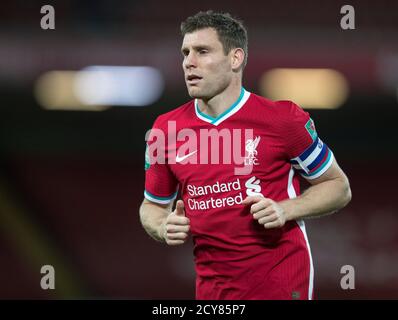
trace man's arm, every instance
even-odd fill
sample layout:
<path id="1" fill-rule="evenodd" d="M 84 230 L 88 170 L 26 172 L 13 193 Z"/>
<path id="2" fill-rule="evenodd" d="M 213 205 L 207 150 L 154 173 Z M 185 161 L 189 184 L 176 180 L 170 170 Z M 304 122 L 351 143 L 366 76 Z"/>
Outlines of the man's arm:
<path id="1" fill-rule="evenodd" d="M 247 197 L 242 204 L 251 205 L 251 212 L 254 218 L 267 229 L 270 228 L 282 227 L 286 221 L 299 219 L 309 217 L 321 216 L 327 214 L 333 213 L 347 205 L 351 198 L 351 191 L 348 179 L 335 160 L 329 168 L 321 177 L 311 180 L 307 180 L 313 185 L 298 197 L 293 199 L 287 199 L 280 202 L 276 202 L 271 199 L 260 197 Z"/>
<path id="2" fill-rule="evenodd" d="M 165 242 L 169 245 L 177 245 L 182 244 L 188 239 L 189 225 L 189 220 L 185 215 L 183 200 L 177 200 L 176 209 L 171 213 L 173 202 L 165 205 L 152 202 L 146 199 L 144 199 L 140 207 L 140 219 L 143 226 L 147 233 L 153 238 L 158 241 Z"/>
<path id="3" fill-rule="evenodd" d="M 139 210 L 141 223 L 144 228 L 149 235 L 154 239 L 158 241 L 164 241 L 164 233 L 162 229 L 162 225 L 165 221 L 168 215 L 170 214 L 173 202 L 165 205 L 153 203 L 146 199 L 144 199 L 141 205 Z"/>
<path id="4" fill-rule="evenodd" d="M 318 178 L 310 180 L 306 180 L 312 185 L 303 194 L 296 198 L 292 199 L 288 199 L 280 202 L 279 205 L 284 209 L 287 220 L 294 220 L 302 218 L 320 216 L 333 213 L 346 206 L 352 198 L 351 191 L 348 179 L 335 160 L 327 171 L 323 175 Z"/>

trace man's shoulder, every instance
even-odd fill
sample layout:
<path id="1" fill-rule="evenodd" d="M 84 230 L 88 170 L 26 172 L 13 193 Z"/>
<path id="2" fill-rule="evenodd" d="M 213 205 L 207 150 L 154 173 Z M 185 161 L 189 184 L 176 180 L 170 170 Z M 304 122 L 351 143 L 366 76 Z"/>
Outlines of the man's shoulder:
<path id="1" fill-rule="evenodd" d="M 252 99 L 251 101 L 253 105 L 257 106 L 257 111 L 261 112 L 265 112 L 269 114 L 271 113 L 275 116 L 287 117 L 293 113 L 297 108 L 301 109 L 293 102 L 289 100 L 279 100 L 275 101 L 256 94 L 252 93 Z"/>
<path id="2" fill-rule="evenodd" d="M 157 117 L 156 122 L 158 126 L 167 125 L 167 122 L 170 121 L 174 120 L 175 121 L 180 120 L 186 118 L 191 118 L 192 116 L 193 109 L 194 105 L 194 100 L 191 100 L 187 102 L 165 113 L 161 114 Z"/>

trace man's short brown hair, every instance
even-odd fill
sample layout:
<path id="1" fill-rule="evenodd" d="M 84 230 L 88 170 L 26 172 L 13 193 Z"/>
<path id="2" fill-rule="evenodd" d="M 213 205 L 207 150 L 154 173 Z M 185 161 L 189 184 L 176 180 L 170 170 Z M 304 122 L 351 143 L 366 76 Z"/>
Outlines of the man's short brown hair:
<path id="1" fill-rule="evenodd" d="M 210 10 L 206 12 L 201 11 L 193 16 L 188 17 L 185 21 L 181 23 L 181 32 L 183 37 L 188 33 L 207 28 L 212 28 L 216 30 L 219 39 L 223 46 L 224 52 L 227 55 L 233 48 L 242 48 L 245 54 L 244 61 L 242 65 L 243 69 L 247 63 L 248 51 L 248 40 L 247 31 L 243 24 L 243 22 L 234 18 L 228 13 L 217 13 Z"/>

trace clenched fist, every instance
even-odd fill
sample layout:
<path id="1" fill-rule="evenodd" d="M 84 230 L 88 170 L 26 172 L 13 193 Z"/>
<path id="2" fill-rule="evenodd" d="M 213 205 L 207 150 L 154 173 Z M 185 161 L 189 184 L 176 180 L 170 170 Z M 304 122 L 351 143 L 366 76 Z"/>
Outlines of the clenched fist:
<path id="1" fill-rule="evenodd" d="M 246 205 L 250 205 L 250 211 L 254 219 L 258 221 L 259 224 L 264 226 L 265 229 L 278 228 L 283 227 L 286 222 L 286 214 L 284 209 L 276 202 L 271 199 L 260 196 L 248 196 L 243 200 L 242 204 Z"/>
<path id="2" fill-rule="evenodd" d="M 176 207 L 174 211 L 168 215 L 163 225 L 162 226 L 163 230 L 162 234 L 165 241 L 168 245 L 180 245 L 186 242 L 190 228 L 190 221 L 185 215 L 184 204 L 182 200 L 177 200 Z"/>

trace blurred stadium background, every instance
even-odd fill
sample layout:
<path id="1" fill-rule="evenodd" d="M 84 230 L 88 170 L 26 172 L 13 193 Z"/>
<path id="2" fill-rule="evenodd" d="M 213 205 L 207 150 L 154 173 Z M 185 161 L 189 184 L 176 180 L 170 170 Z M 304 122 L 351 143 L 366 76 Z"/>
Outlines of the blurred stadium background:
<path id="1" fill-rule="evenodd" d="M 180 105 L 188 99 L 181 69 L 179 23 L 189 15 L 208 9 L 227 11 L 244 20 L 249 30 L 249 59 L 244 78 L 244 87 L 250 91 L 274 97 L 300 94 L 314 119 L 320 134 L 331 147 L 352 182 L 353 201 L 337 215 L 307 221 L 307 229 L 314 257 L 316 297 L 320 299 L 398 299 L 398 239 L 397 170 L 393 168 L 397 162 L 398 68 L 398 1 L 392 1 L 244 1 L 132 1 L 18 1 L 2 1 L 0 18 L 0 298 L 43 299 L 85 298 L 194 299 L 194 271 L 190 244 L 177 248 L 169 248 L 150 239 L 139 225 L 138 208 L 143 198 L 145 134 L 157 115 Z M 340 8 L 346 4 L 354 5 L 356 29 L 343 31 L 340 27 Z M 40 7 L 49 3 L 55 7 L 55 30 L 41 30 Z M 53 265 L 56 273 L 56 289 L 44 291 L 40 287 L 42 265 Z M 342 265 L 353 265 L 356 272 L 355 290 L 342 290 L 340 285 Z M 92 73 L 80 71 L 90 66 L 151 67 L 147 68 L 114 68 Z"/>

